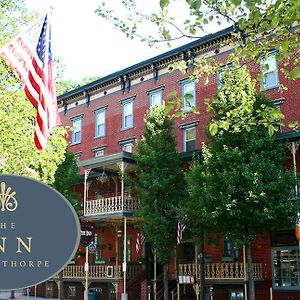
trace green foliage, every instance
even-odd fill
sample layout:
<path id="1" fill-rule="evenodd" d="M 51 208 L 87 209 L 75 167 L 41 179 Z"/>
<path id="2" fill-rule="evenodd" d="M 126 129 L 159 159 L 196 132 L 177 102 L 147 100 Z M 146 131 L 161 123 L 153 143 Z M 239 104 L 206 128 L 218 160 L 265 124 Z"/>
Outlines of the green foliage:
<path id="1" fill-rule="evenodd" d="M 137 166 L 135 188 L 139 197 L 141 206 L 139 213 L 143 221 L 140 225 L 142 231 L 146 237 L 151 243 L 156 252 L 158 261 L 162 263 L 168 263 L 171 253 L 176 241 L 176 235 L 178 208 L 185 198 L 183 176 L 181 166 L 181 156 L 176 151 L 175 137 L 172 132 L 173 123 L 168 116 L 164 106 L 157 106 L 150 111 L 145 122 L 145 130 L 143 135 L 137 146 L 137 153 L 135 156 Z"/>
<path id="2" fill-rule="evenodd" d="M 262 124 L 258 124 L 248 127 L 241 127 L 237 133 L 235 130 L 229 131 L 218 130 L 215 134 L 210 136 L 210 140 L 208 146 L 203 147 L 203 163 L 195 162 L 187 176 L 188 183 L 192 197 L 187 200 L 187 218 L 193 231 L 203 228 L 222 233 L 228 237 L 242 244 L 250 242 L 258 233 L 275 230 L 294 223 L 296 214 L 299 208 L 299 200 L 295 199 L 294 190 L 295 180 L 293 172 L 287 171 L 284 166 L 285 156 L 285 145 L 277 142 L 275 136 L 270 136 L 266 127 Z M 248 113 L 255 118 L 255 112 L 259 107 L 264 106 L 272 108 L 272 104 L 261 95 L 256 95 L 253 100 L 253 109 Z M 215 106 L 212 111 L 216 119 L 223 115 Z M 235 106 L 230 108 L 235 111 Z"/>
<path id="3" fill-rule="evenodd" d="M 26 99 L 24 91 L 21 88 L 19 80 L 14 76 L 2 59 L 0 59 L 0 87 L 1 91 L 0 98 L 0 164 L 1 164 L 0 173 L 15 174 L 31 177 L 44 182 L 50 185 L 54 180 L 54 176 L 57 166 L 64 160 L 67 144 L 65 138 L 66 131 L 61 127 L 55 130 L 50 139 L 47 148 L 40 152 L 36 150 L 33 139 L 34 125 L 36 112 L 29 101 Z M 0 1 L 0 45 L 3 45 L 16 34 L 18 28 L 23 24 L 28 22 L 29 17 L 24 7 L 23 1 Z"/>
<path id="4" fill-rule="evenodd" d="M 71 190 L 77 184 L 82 181 L 81 177 L 79 175 L 79 170 L 76 159 L 74 153 L 70 152 L 66 152 L 66 156 L 64 161 L 60 164 L 59 164 L 57 169 L 55 173 L 55 180 L 52 186 L 63 195 L 72 205 L 77 212 L 79 211 L 80 205 L 78 201 L 78 193 Z"/>
<path id="5" fill-rule="evenodd" d="M 257 105 L 257 98 L 255 94 L 255 81 L 251 79 L 249 72 L 245 66 L 242 67 L 228 68 L 222 72 L 222 84 L 220 89 L 214 98 L 207 101 L 207 110 L 214 113 L 209 126 L 209 133 L 212 135 L 221 134 L 225 132 L 230 132 L 237 133 L 245 130 L 250 131 L 252 126 L 262 125 L 267 128 L 270 135 L 273 135 L 280 127 L 282 125 L 283 115 L 277 107 L 268 105 L 263 102 L 259 105 Z"/>
<path id="6" fill-rule="evenodd" d="M 178 15 L 177 11 L 180 4 L 178 1 L 164 0 L 157 1 L 161 11 L 147 12 L 143 12 L 140 0 L 128 0 L 126 1 L 120 1 L 120 6 L 125 9 L 124 18 L 117 16 L 115 12 L 110 9 L 106 8 L 105 3 L 97 8 L 96 13 L 113 23 L 115 27 L 119 29 L 126 34 L 129 38 L 138 38 L 142 41 L 146 41 L 151 46 L 159 42 L 177 40 L 181 38 L 198 38 L 206 31 L 211 32 L 212 27 L 226 26 L 235 25 L 236 31 L 232 38 L 225 42 L 233 47 L 233 53 L 229 59 L 230 61 L 238 59 L 241 61 L 247 60 L 257 61 L 261 54 L 265 53 L 271 49 L 278 49 L 277 58 L 280 61 L 290 57 L 289 63 L 293 73 L 292 79 L 299 78 L 300 74 L 296 67 L 299 65 L 299 42 L 300 28 L 298 25 L 300 17 L 300 3 L 296 0 L 277 0 L 273 1 L 265 0 L 250 1 L 244 0 L 186 0 L 186 7 L 189 13 L 180 24 L 178 20 Z M 182 5 L 179 10 L 182 11 Z M 202 66 L 206 64 L 201 62 Z"/>

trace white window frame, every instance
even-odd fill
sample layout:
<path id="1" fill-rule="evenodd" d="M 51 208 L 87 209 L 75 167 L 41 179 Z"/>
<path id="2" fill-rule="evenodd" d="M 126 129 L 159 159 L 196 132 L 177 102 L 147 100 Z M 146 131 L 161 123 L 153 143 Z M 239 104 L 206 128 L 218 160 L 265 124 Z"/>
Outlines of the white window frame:
<path id="1" fill-rule="evenodd" d="M 157 90 L 151 91 L 149 93 L 149 98 L 150 108 L 153 108 L 155 106 L 159 106 L 163 104 L 162 89 Z M 158 99 L 155 98 L 158 97 Z M 159 103 L 156 103 L 157 102 Z"/>
<path id="2" fill-rule="evenodd" d="M 270 89 L 277 88 L 279 85 L 279 81 L 278 64 L 276 58 L 276 50 L 273 50 L 266 54 L 267 55 L 262 55 L 260 61 L 261 81 L 261 90 L 265 91 Z M 267 85 L 267 76 L 272 73 L 273 73 L 275 79 L 275 83 L 271 85 Z M 266 64 L 270 68 L 266 69 Z"/>
<path id="3" fill-rule="evenodd" d="M 122 150 L 124 152 L 132 153 L 133 151 L 133 144 L 132 142 L 129 142 L 121 144 Z M 127 151 L 126 148 L 129 147 L 130 149 L 130 151 Z"/>
<path id="4" fill-rule="evenodd" d="M 194 107 L 196 107 L 196 85 L 195 81 L 187 80 L 185 80 L 181 82 L 182 94 L 182 98 L 183 110 L 186 112 L 190 111 Z M 186 99 L 185 95 L 187 94 L 191 94 L 193 97 L 193 99 Z M 192 87 L 190 86 L 194 87 L 192 88 L 192 92 L 188 91 L 188 92 L 186 91 L 188 87 Z"/>
<path id="5" fill-rule="evenodd" d="M 196 127 L 194 124 L 193 126 L 185 127 L 183 129 L 183 151 L 186 152 L 187 152 L 187 147 L 185 146 L 187 146 L 187 142 L 191 141 L 195 141 L 195 149 L 194 149 L 190 151 L 188 151 L 189 152 L 194 151 L 196 148 L 196 135 L 197 137 L 196 131 Z M 195 132 L 195 138 L 190 140 L 187 140 L 187 131 L 189 131 L 190 130 L 194 130 Z"/>
<path id="6" fill-rule="evenodd" d="M 95 110 L 95 138 L 104 137 L 106 134 L 106 108 L 102 108 Z M 99 126 L 103 126 L 103 132 L 100 132 L 99 128 L 101 127 Z M 101 123 L 98 121 L 100 121 L 100 117 L 101 115 L 103 119 Z"/>
<path id="7" fill-rule="evenodd" d="M 78 116 L 71 119 L 72 123 L 72 140 L 71 144 L 74 145 L 81 143 L 82 139 L 82 116 Z M 78 134 L 79 132 L 79 138 L 77 138 L 76 134 Z"/>
<path id="8" fill-rule="evenodd" d="M 134 127 L 134 114 L 133 99 L 130 99 L 122 101 L 122 130 L 124 130 L 129 129 Z M 131 107 L 131 113 L 125 115 L 126 107 L 130 105 Z M 130 117 L 131 115 L 131 123 L 127 125 L 126 118 Z"/>
<path id="9" fill-rule="evenodd" d="M 231 69 L 229 68 L 233 68 L 233 66 L 234 66 L 232 62 L 221 66 L 219 70 L 217 72 L 217 84 L 218 90 L 220 90 L 222 86 L 222 73 L 226 70 Z"/>

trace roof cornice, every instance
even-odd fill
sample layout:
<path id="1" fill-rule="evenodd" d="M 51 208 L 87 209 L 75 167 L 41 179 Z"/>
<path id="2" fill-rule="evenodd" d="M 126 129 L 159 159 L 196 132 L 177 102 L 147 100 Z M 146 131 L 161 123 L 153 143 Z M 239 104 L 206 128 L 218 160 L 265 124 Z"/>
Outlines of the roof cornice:
<path id="1" fill-rule="evenodd" d="M 210 48 L 222 41 L 223 41 L 230 37 L 234 30 L 234 26 L 232 26 L 212 34 L 207 35 L 189 43 L 163 53 L 154 57 L 131 66 L 106 76 L 95 81 L 72 90 L 58 97 L 58 101 L 59 103 L 71 100 L 75 98 L 82 97 L 86 92 L 90 93 L 109 86 L 118 84 L 122 76 L 126 75 L 132 77 L 145 73 L 150 72 L 154 64 L 158 68 L 164 67 L 172 62 L 176 61 L 181 59 L 182 53 L 188 50 L 192 51 L 193 53 L 206 52 L 208 47 Z"/>

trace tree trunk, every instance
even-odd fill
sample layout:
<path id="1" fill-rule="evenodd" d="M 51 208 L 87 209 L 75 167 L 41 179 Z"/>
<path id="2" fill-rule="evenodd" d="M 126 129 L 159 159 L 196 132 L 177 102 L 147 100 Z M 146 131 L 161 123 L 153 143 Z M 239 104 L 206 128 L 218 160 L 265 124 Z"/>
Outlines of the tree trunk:
<path id="1" fill-rule="evenodd" d="M 204 246 L 204 233 L 205 232 L 201 231 L 200 238 L 200 272 L 199 276 L 200 286 L 200 300 L 205 300 L 205 263 Z"/>
<path id="2" fill-rule="evenodd" d="M 252 259 L 251 242 L 247 244 L 247 255 L 248 273 L 248 284 L 249 296 L 249 300 L 255 300 L 255 294 L 254 277 L 253 264 Z"/>
<path id="3" fill-rule="evenodd" d="M 168 300 L 169 289 L 168 286 L 168 263 L 165 263 L 163 266 L 163 274 L 164 290 L 164 300 Z"/>
<path id="4" fill-rule="evenodd" d="M 59 298 L 60 300 L 64 300 L 64 290 L 63 275 L 63 269 L 60 273 L 59 271 Z"/>

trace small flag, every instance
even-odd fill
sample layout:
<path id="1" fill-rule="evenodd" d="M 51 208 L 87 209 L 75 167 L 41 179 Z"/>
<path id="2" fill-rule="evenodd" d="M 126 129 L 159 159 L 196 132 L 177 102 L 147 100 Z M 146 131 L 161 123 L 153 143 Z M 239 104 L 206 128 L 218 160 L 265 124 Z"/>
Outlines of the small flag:
<path id="1" fill-rule="evenodd" d="M 137 234 L 136 247 L 136 253 L 139 253 L 143 246 L 145 240 L 145 236 L 141 233 L 139 233 Z"/>
<path id="2" fill-rule="evenodd" d="M 29 30 L 10 41 L 4 48 L 0 50 L 0 54 L 20 79 L 25 91 L 27 97 L 37 111 L 34 138 L 35 143 L 38 150 L 44 149 L 47 145 L 47 140 L 51 133 L 53 128 L 60 123 L 58 114 L 57 101 L 54 79 L 52 75 L 52 68 L 53 64 L 51 46 L 51 29 L 48 14 L 46 17 L 33 25 Z"/>
<path id="3" fill-rule="evenodd" d="M 177 234 L 177 245 L 178 245 L 182 242 L 183 238 L 183 233 L 186 227 L 184 224 L 180 224 L 178 221 Z"/>
<path id="4" fill-rule="evenodd" d="M 296 227 L 295 233 L 296 235 L 297 240 L 300 241 L 300 213 L 298 212 L 297 214 Z"/>

